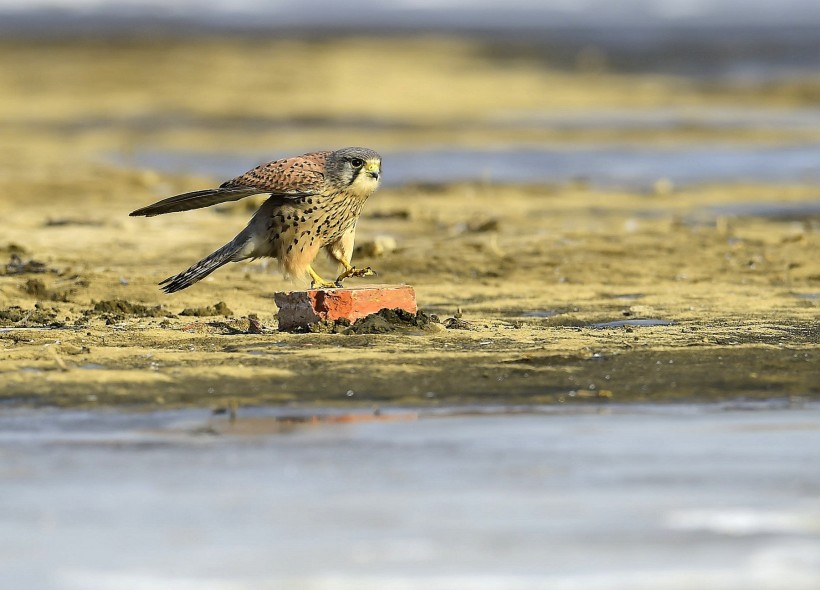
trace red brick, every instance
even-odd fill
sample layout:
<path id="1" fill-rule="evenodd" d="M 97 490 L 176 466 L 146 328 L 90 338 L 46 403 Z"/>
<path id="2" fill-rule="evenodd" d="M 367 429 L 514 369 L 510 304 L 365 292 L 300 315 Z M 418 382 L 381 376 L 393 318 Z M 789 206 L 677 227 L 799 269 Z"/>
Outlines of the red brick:
<path id="1" fill-rule="evenodd" d="M 414 314 L 417 310 L 415 295 L 413 287 L 402 285 L 370 285 L 361 287 L 283 292 L 276 292 L 273 297 L 279 309 L 277 316 L 280 330 L 289 330 L 304 328 L 313 323 L 323 320 L 331 320 L 346 319 L 352 322 L 383 309 L 401 309 Z"/>

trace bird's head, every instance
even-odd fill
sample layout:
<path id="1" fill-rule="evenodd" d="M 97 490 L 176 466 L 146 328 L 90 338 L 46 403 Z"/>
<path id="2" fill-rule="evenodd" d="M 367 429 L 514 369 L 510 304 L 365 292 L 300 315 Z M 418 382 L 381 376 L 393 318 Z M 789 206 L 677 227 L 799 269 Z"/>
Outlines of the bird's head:
<path id="1" fill-rule="evenodd" d="M 378 188 L 381 178 L 381 156 L 376 152 L 367 148 L 357 147 L 348 147 L 333 152 L 327 157 L 326 166 L 330 182 L 366 198 Z"/>

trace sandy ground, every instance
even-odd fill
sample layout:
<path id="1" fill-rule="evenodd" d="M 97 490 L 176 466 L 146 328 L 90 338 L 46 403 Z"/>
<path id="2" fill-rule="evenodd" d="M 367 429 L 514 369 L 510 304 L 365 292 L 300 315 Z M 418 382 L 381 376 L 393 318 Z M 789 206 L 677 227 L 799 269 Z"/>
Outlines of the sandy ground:
<path id="1" fill-rule="evenodd" d="M 452 40 L 303 42 L 217 39 L 212 41 L 4 44 L 0 49 L 0 217 L 0 397 L 10 403 L 71 405 L 281 403 L 381 404 L 613 402 L 820 395 L 820 238 L 818 217 L 721 217 L 710 211 L 713 205 L 817 202 L 819 187 L 804 184 L 673 187 L 660 182 L 653 192 L 602 190 L 580 184 L 532 186 L 461 183 L 384 188 L 368 204 L 360 224 L 357 263 L 378 270 L 378 282 L 413 284 L 422 310 L 443 319 L 462 314 L 456 328 L 368 335 L 278 333 L 272 293 L 297 288 L 262 261 L 230 265 L 182 293 L 166 296 L 155 285 L 221 245 L 243 227 L 256 202 L 149 219 L 128 218 L 128 211 L 171 194 L 206 187 L 225 179 L 166 174 L 114 165 L 106 156 L 145 147 L 194 150 L 269 149 L 278 153 L 360 144 L 378 149 L 441 144 L 464 146 L 622 141 L 654 146 L 709 141 L 761 144 L 818 139 L 818 129 L 639 129 L 617 132 L 599 128 L 567 130 L 480 125 L 497 113 L 582 109 L 640 109 L 646 107 L 765 106 L 783 108 L 817 104 L 818 82 L 724 88 L 674 78 L 552 70 L 528 59 L 493 61 L 480 46 Z M 257 318 L 264 333 L 249 333 L 250 318 Z M 377 252 L 386 235 L 397 247 Z M 260 120 L 306 125 L 255 125 Z M 401 121 L 399 128 L 366 122 Z"/>

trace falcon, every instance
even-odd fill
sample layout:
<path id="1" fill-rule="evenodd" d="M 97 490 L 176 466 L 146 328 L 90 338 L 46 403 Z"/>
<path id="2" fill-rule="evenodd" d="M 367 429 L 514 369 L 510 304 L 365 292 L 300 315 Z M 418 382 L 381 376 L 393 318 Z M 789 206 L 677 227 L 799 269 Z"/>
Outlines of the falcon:
<path id="1" fill-rule="evenodd" d="M 351 264 L 357 222 L 366 201 L 378 188 L 381 178 L 381 156 L 373 150 L 360 147 L 350 147 L 332 151 L 320 151 L 265 163 L 215 188 L 179 194 L 134 211 L 129 216 L 150 216 L 196 209 L 241 199 L 256 194 L 270 194 L 269 198 L 261 205 L 245 228 L 231 241 L 184 271 L 159 283 L 166 293 L 173 293 L 188 287 L 227 263 L 263 257 L 275 258 L 284 274 L 294 278 L 310 276 L 312 289 L 341 287 L 345 278 L 371 276 L 375 274 L 370 267 L 358 269 Z M 311 266 L 322 248 L 345 269 L 333 282 L 322 279 Z"/>

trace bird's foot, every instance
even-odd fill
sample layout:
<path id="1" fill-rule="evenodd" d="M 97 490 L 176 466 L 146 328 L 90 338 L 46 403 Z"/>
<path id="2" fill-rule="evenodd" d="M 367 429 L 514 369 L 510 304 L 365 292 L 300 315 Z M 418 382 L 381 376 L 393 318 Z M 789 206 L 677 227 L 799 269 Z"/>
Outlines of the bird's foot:
<path id="1" fill-rule="evenodd" d="M 310 289 L 325 289 L 336 288 L 341 285 L 337 282 L 332 282 L 322 280 L 318 281 L 311 281 Z"/>
<path id="2" fill-rule="evenodd" d="M 357 277 L 361 278 L 370 276 L 374 276 L 378 274 L 369 267 L 362 269 L 352 267 L 345 270 L 342 274 L 337 277 L 335 285 L 338 287 L 342 287 L 342 281 L 350 277 Z"/>
<path id="3" fill-rule="evenodd" d="M 338 282 L 333 282 L 327 281 L 315 272 L 311 266 L 308 266 L 307 270 L 311 278 L 311 289 L 322 289 L 335 288 L 338 286 Z"/>

